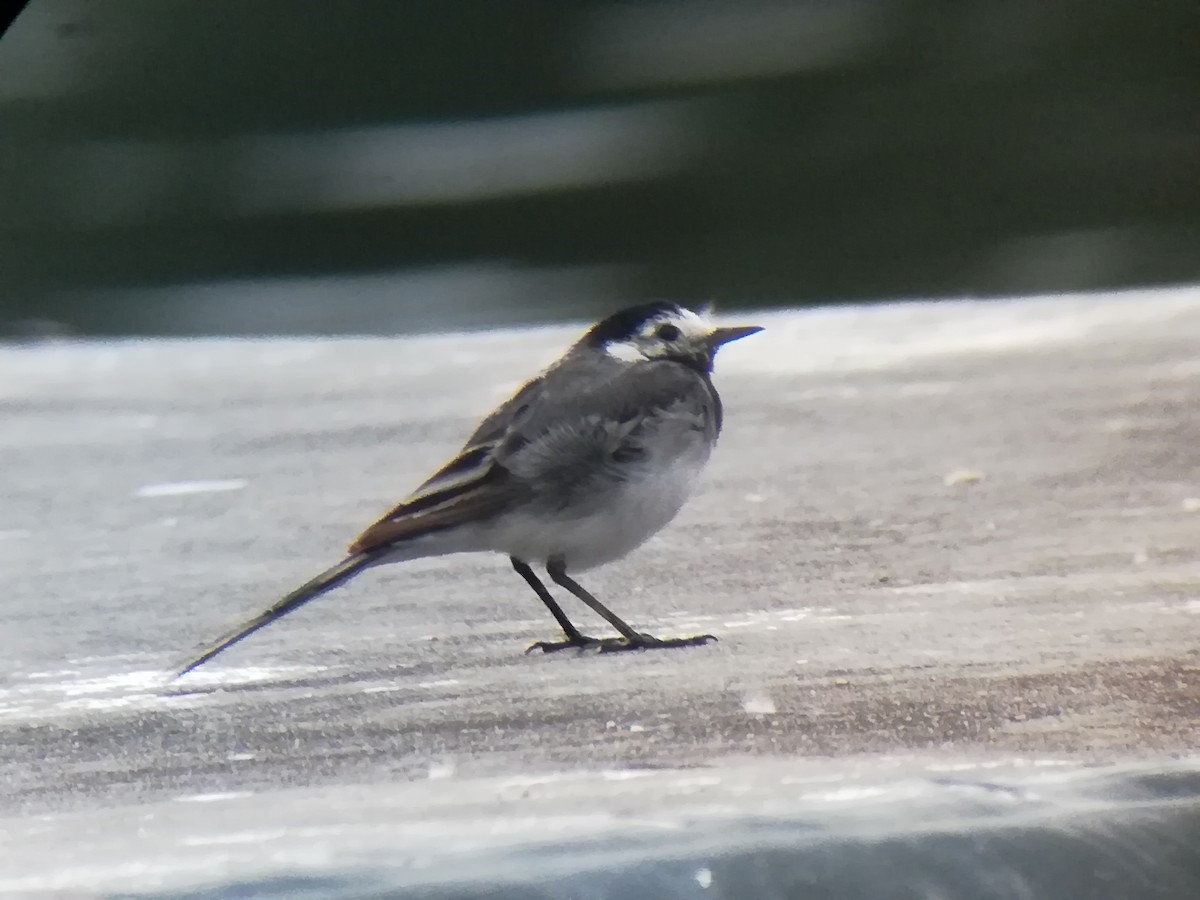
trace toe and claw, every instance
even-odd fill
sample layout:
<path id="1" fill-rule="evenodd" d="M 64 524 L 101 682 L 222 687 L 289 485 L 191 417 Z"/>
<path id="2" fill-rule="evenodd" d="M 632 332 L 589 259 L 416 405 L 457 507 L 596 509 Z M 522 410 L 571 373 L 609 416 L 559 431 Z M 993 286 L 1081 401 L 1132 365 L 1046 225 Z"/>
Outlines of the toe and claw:
<path id="1" fill-rule="evenodd" d="M 705 634 L 668 638 L 660 638 L 644 633 L 636 633 L 630 637 L 595 638 L 577 633 L 561 641 L 539 641 L 532 644 L 525 650 L 526 654 L 538 651 L 549 653 L 567 649 L 575 649 L 582 652 L 609 653 L 649 649 L 701 646 L 718 640 L 714 635 Z"/>

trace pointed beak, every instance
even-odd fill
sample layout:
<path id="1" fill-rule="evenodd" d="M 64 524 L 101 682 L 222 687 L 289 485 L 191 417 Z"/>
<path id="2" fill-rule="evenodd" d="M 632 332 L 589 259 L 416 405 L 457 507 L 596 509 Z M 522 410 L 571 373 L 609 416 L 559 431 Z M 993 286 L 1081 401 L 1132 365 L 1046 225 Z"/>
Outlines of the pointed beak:
<path id="1" fill-rule="evenodd" d="M 707 342 L 711 351 L 725 344 L 754 334 L 764 330 L 759 326 L 733 326 L 716 328 L 707 336 Z"/>

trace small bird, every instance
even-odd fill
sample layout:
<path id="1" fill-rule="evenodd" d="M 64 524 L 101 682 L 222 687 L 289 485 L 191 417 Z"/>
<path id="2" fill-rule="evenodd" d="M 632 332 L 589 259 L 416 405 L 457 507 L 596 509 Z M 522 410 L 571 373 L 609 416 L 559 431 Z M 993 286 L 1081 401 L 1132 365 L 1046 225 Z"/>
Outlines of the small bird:
<path id="1" fill-rule="evenodd" d="M 699 645 L 715 639 L 711 634 L 661 639 L 635 630 L 568 575 L 622 558 L 668 524 L 680 510 L 698 473 L 707 461 L 722 427 L 722 404 L 710 378 L 716 353 L 722 345 L 758 332 L 760 326 L 715 327 L 707 317 L 673 303 L 657 302 L 625 309 L 598 322 L 559 359 L 484 419 L 458 454 L 401 503 L 368 528 L 350 545 L 347 557 L 212 643 L 178 669 L 175 678 L 186 674 L 254 632 L 374 566 L 461 552 L 502 552 L 554 616 L 565 639 L 533 643 L 529 650 L 592 649 L 601 652 Z M 551 579 L 611 624 L 621 636 L 599 639 L 586 636 L 573 624 L 532 568 L 542 566 Z"/>

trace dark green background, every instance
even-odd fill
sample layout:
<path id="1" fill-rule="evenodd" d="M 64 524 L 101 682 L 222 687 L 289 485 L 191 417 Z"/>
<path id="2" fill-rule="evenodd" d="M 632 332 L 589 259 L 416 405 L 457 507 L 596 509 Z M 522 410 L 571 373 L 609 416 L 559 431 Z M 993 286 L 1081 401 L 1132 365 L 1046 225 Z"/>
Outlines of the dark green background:
<path id="1" fill-rule="evenodd" d="M 800 3 L 418 2 L 390 0 L 33 0 L 0 42 L 0 322 L 9 335 L 61 330 L 85 333 L 389 332 L 590 315 L 649 295 L 720 305 L 791 305 L 923 296 L 950 297 L 1092 289 L 1200 280 L 1200 3 L 1141 0 L 856 0 Z M 391 142 L 373 164 L 381 192 L 359 178 L 353 203 L 328 188 L 363 135 L 379 133 Z M 314 181 L 308 147 L 321 145 L 322 176 Z M 399 164 L 410 143 L 423 154 L 416 168 Z M 550 158 L 563 162 L 571 177 L 546 178 Z M 278 179 L 266 203 L 245 199 Z M 512 157 L 535 147 L 525 171 Z"/>

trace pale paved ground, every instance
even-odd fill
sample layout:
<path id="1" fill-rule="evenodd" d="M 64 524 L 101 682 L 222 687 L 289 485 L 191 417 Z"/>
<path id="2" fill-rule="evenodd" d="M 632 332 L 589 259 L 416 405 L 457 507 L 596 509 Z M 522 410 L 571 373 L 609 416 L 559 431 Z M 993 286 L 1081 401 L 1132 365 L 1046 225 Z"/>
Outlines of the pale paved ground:
<path id="1" fill-rule="evenodd" d="M 154 343 L 0 348 L 0 566 L 8 577 L 0 606 L 0 804 L 10 865 L 27 874 L 38 852 L 53 854 L 57 835 L 104 832 L 103 809 L 120 804 L 125 815 L 191 794 L 405 784 L 412 778 L 458 786 L 581 770 L 798 765 L 884 776 L 897 761 L 1154 762 L 1195 749 L 1200 731 L 1200 289 L 1003 303 L 919 305 L 762 315 L 765 333 L 727 349 L 717 363 L 728 428 L 696 497 L 672 527 L 631 557 L 581 579 L 635 624 L 661 633 L 715 631 L 722 642 L 702 649 L 597 657 L 521 655 L 529 641 L 553 637 L 552 620 L 500 557 L 457 557 L 380 570 L 273 626 L 161 695 L 156 675 L 197 645 L 337 558 L 343 543 L 440 463 L 485 411 L 568 343 L 576 328 L 399 340 Z M 57 814 L 35 836 L 28 815 Z M 588 803 L 605 808 L 604 782 Z"/>

